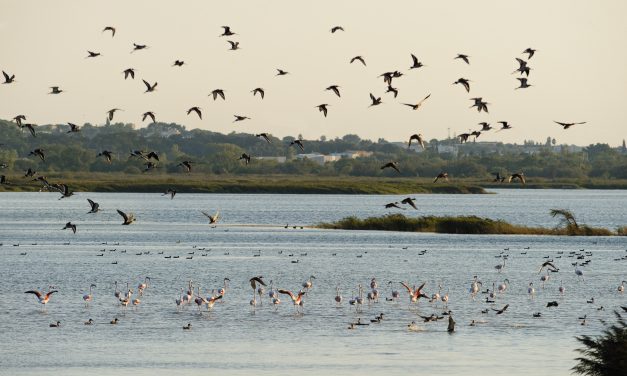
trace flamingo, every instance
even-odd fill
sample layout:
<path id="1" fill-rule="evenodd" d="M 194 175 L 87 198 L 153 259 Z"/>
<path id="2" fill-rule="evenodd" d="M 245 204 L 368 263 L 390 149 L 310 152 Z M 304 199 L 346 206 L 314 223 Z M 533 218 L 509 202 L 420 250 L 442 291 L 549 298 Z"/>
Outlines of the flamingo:
<path id="1" fill-rule="evenodd" d="M 378 286 L 376 279 L 374 277 L 371 279 L 370 286 L 372 289 L 376 289 Z"/>
<path id="2" fill-rule="evenodd" d="M 311 275 L 308 280 L 303 283 L 302 286 L 304 289 L 309 290 L 311 287 L 312 289 L 312 279 L 315 279 L 315 276 Z"/>
<path id="3" fill-rule="evenodd" d="M 191 303 L 192 300 L 194 295 L 193 292 L 193 282 L 191 279 L 188 283 L 188 290 L 184 296 L 183 297 L 183 303 L 187 303 L 187 304 Z"/>
<path id="4" fill-rule="evenodd" d="M 249 280 L 251 286 L 253 290 L 253 295 L 252 299 L 250 302 L 251 307 L 256 305 L 256 292 L 257 284 L 260 284 L 260 286 L 266 286 L 266 283 L 262 280 L 264 276 L 257 276 L 250 279 Z"/>
<path id="5" fill-rule="evenodd" d="M 470 292 L 473 300 L 479 291 L 479 285 L 483 286 L 482 285 L 482 282 L 477 279 L 477 276 L 474 276 L 474 279 L 472 283 L 471 282 Z"/>
<path id="6" fill-rule="evenodd" d="M 224 296 L 228 287 L 228 285 L 227 281 L 231 282 L 230 281 L 230 279 L 226 277 L 225 277 L 223 281 L 223 286 L 222 288 L 218 290 L 218 294 L 222 296 Z"/>
<path id="7" fill-rule="evenodd" d="M 440 296 L 442 287 L 441 284 L 438 284 L 439 290 L 438 288 L 438 292 L 434 293 L 431 298 L 431 302 L 435 301 L 437 307 L 437 303 L 440 299 L 441 295 Z"/>
<path id="8" fill-rule="evenodd" d="M 528 290 L 527 291 L 532 300 L 535 294 L 535 288 L 533 286 L 533 282 L 530 282 L 528 286 Z"/>
<path id="9" fill-rule="evenodd" d="M 564 294 L 565 290 L 565 288 L 563 286 L 562 281 L 560 281 L 560 285 L 558 289 L 558 290 L 560 294 Z"/>
<path id="10" fill-rule="evenodd" d="M 575 266 L 575 274 L 584 281 L 586 280 L 583 278 L 583 274 L 584 274 L 582 270 L 578 269 L 578 265 L 576 263 Z"/>
<path id="11" fill-rule="evenodd" d="M 621 285 L 618 286 L 617 291 L 621 293 L 625 292 L 624 291 L 624 284 L 627 283 L 627 281 L 623 281 L 622 280 Z"/>
<path id="12" fill-rule="evenodd" d="M 336 295 L 335 297 L 336 305 L 340 306 L 343 299 L 342 296 L 340 292 L 340 286 L 336 287 Z"/>
<path id="13" fill-rule="evenodd" d="M 394 300 L 399 298 L 400 294 L 398 290 L 394 290 L 392 286 L 391 296 L 393 297 L 390 299 Z M 388 285 L 392 285 L 393 283 L 394 282 L 390 281 L 389 280 Z"/>
<path id="14" fill-rule="evenodd" d="M 36 295 L 40 304 L 42 304 L 42 307 L 46 305 L 49 301 L 52 294 L 58 292 L 58 290 L 54 290 L 50 291 L 44 295 L 40 291 L 36 290 L 29 290 L 24 293 L 28 293 Z"/>
<path id="15" fill-rule="evenodd" d="M 138 298 L 136 298 L 132 300 L 132 302 L 133 306 L 137 307 L 141 302 L 142 301 Z"/>
<path id="16" fill-rule="evenodd" d="M 139 284 L 137 288 L 138 288 L 138 292 L 140 296 L 143 296 L 143 290 L 147 288 L 148 286 L 148 281 L 150 281 L 150 277 L 146 276 L 144 282 Z"/>
<path id="17" fill-rule="evenodd" d="M 175 301 L 178 309 L 180 307 L 184 304 L 184 295 L 183 288 L 181 288 L 180 291 L 181 293 L 179 297 Z"/>
<path id="18" fill-rule="evenodd" d="M 286 290 L 282 289 L 278 289 L 278 293 L 282 294 L 289 295 L 292 300 L 296 312 L 298 312 L 298 307 L 302 307 L 303 305 L 303 296 L 304 296 L 306 292 L 302 290 L 299 291 L 298 295 L 293 294 L 291 291 Z"/>
<path id="19" fill-rule="evenodd" d="M 197 305 L 198 310 L 200 311 L 202 303 L 203 305 L 205 301 L 201 294 L 200 288 L 201 289 L 200 283 L 197 287 L 197 296 L 194 300 L 194 301 Z"/>
<path id="20" fill-rule="evenodd" d="M 119 300 L 120 298 L 120 292 L 118 288 L 118 283 L 119 282 L 115 281 L 115 286 L 114 297 Z"/>
<path id="21" fill-rule="evenodd" d="M 445 304 L 445 308 L 448 307 L 449 295 L 449 290 L 447 287 L 447 293 L 441 297 L 441 301 Z"/>
<path id="22" fill-rule="evenodd" d="M 509 284 L 510 283 L 508 279 L 506 279 L 502 282 L 504 283 L 499 284 L 498 288 L 498 292 L 501 293 L 505 293 L 506 290 Z"/>
<path id="23" fill-rule="evenodd" d="M 426 282 L 421 285 L 416 289 L 414 285 L 414 289 L 410 288 L 408 284 L 404 282 L 399 282 L 407 289 L 410 299 L 410 303 L 416 303 L 421 297 L 424 298 L 428 299 L 429 298 L 427 295 L 422 292 L 423 287 L 425 286 Z"/>
<path id="24" fill-rule="evenodd" d="M 259 296 L 260 300 L 260 304 L 261 306 L 263 301 L 262 297 L 265 292 L 265 290 L 263 286 L 261 285 L 257 288 L 257 292 Z"/>
<path id="25" fill-rule="evenodd" d="M 547 274 L 542 276 L 541 276 L 540 280 L 542 281 L 542 288 L 544 289 L 545 282 L 547 282 L 550 278 L 548 268 L 547 270 Z"/>
<path id="26" fill-rule="evenodd" d="M 212 309 L 216 301 L 222 299 L 223 296 L 222 295 L 219 295 L 215 296 L 211 296 L 211 297 L 207 299 L 203 299 L 205 305 L 208 311 Z"/>
<path id="27" fill-rule="evenodd" d="M 85 306 L 87 306 L 90 301 L 92 301 L 93 297 L 92 292 L 92 288 L 97 286 L 95 284 L 91 284 L 89 290 L 89 294 L 83 295 L 83 297 L 82 297 L 85 302 Z"/>

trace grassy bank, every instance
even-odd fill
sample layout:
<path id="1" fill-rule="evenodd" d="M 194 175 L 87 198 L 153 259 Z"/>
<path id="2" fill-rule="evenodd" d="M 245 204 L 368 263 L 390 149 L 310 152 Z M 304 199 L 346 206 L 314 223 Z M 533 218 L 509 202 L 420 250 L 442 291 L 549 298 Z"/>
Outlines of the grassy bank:
<path id="1" fill-rule="evenodd" d="M 223 176 L 196 174 L 158 175 L 135 175 L 101 173 L 97 174 L 46 174 L 49 182 L 66 183 L 73 191 L 112 192 L 162 192 L 171 186 L 180 192 L 201 193 L 282 193 L 305 194 L 404 194 L 427 193 L 469 194 L 487 193 L 484 189 L 476 185 L 463 183 L 447 184 L 433 184 L 430 179 L 338 177 L 302 176 L 271 175 L 267 176 Z M 1 185 L 0 190 L 9 191 L 38 191 L 42 185 L 20 177 L 12 177 L 10 181 L 13 185 Z"/>
<path id="2" fill-rule="evenodd" d="M 446 233 L 459 234 L 497 234 L 546 235 L 606 236 L 619 234 L 603 228 L 595 228 L 587 226 L 580 226 L 576 229 L 571 227 L 555 228 L 529 227 L 514 225 L 501 220 L 495 220 L 473 216 L 446 216 L 440 217 L 428 216 L 409 218 L 401 214 L 391 214 L 383 216 L 361 219 L 354 217 L 348 217 L 333 223 L 321 223 L 316 227 L 327 229 L 363 230 Z"/>

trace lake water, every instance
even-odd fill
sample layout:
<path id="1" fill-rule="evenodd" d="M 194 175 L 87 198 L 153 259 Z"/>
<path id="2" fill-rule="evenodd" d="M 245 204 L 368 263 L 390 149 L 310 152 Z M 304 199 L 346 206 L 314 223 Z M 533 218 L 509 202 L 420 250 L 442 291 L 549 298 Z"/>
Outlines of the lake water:
<path id="1" fill-rule="evenodd" d="M 399 196 L 179 194 L 172 200 L 159 194 L 85 193 L 61 200 L 54 193 L 0 193 L 0 288 L 0 354 L 0 375 L 197 375 L 211 373 L 234 375 L 255 373 L 265 375 L 370 374 L 393 375 L 417 374 L 568 375 L 575 362 L 576 335 L 601 333 L 600 319 L 612 320 L 612 311 L 627 303 L 616 287 L 627 278 L 627 238 L 621 237 L 484 236 L 357 231 L 331 231 L 306 228 L 314 224 L 353 215 L 360 217 L 385 214 L 384 204 L 405 198 Z M 418 210 L 404 210 L 405 215 L 479 215 L 525 225 L 554 227 L 559 222 L 547 213 L 552 208 L 570 208 L 582 223 L 614 229 L 627 223 L 627 191 L 519 190 L 495 190 L 491 195 L 416 195 Z M 259 274 L 276 287 L 296 291 L 313 274 L 313 288 L 304 297 L 303 314 L 296 314 L 289 297 L 281 295 L 282 304 L 274 308 L 265 293 L 254 309 L 249 303 L 253 295 L 248 279 Z M 443 303 L 430 303 L 424 298 L 412 307 L 399 280 L 416 286 L 426 281 L 424 292 L 449 294 L 449 308 L 457 324 L 455 334 L 446 333 L 447 319 L 425 324 L 418 315 L 442 314 Z M 175 301 L 191 279 L 205 294 L 222 286 L 225 276 L 231 279 L 222 303 L 200 313 L 194 303 L 178 310 Z M 124 291 L 128 282 L 134 292 L 147 275 L 152 278 L 137 307 L 122 308 L 114 297 L 114 280 Z M 475 274 L 483 282 L 482 291 L 507 278 L 510 282 L 505 294 L 496 294 L 495 303 L 486 303 L 486 293 L 472 298 L 468 290 Z M 367 293 L 373 276 L 379 282 L 380 301 L 356 308 L 347 304 L 361 283 Z M 48 290 L 49 285 L 58 290 L 43 311 L 35 296 L 23 292 L 32 289 Z M 542 286 L 538 269 L 549 256 L 560 269 Z M 217 211 L 224 217 L 213 229 L 198 210 Z M 386 314 L 381 322 L 348 330 L 348 324 L 360 318 L 365 323 L 380 313 Z M 115 209 L 136 213 L 137 223 L 125 227 Z M 103 212 L 88 214 L 87 197 L 99 202 Z M 586 262 L 583 281 L 575 275 L 573 262 Z M 94 283 L 93 300 L 87 307 L 81 298 Z M 77 234 L 61 229 L 68 220 L 78 226 Z M 500 254 L 509 254 L 502 274 L 493 267 L 503 262 Z M 399 301 L 385 301 L 393 289 L 401 292 Z M 484 310 L 510 305 L 501 316 Z M 345 298 L 340 307 L 335 304 L 336 286 Z M 526 289 L 532 281 L 536 291 L 532 299 Z M 416 321 L 420 331 L 407 330 L 410 322 Z M 61 321 L 61 328 L 49 328 L 49 323 Z M 548 301 L 558 301 L 558 307 L 546 308 Z M 96 323 L 90 327 L 82 323 L 91 317 Z M 587 315 L 586 326 L 580 325 L 582 316 Z M 557 292 L 561 281 L 566 294 Z M 108 324 L 116 316 L 120 324 Z M 192 330 L 181 328 L 191 322 Z"/>

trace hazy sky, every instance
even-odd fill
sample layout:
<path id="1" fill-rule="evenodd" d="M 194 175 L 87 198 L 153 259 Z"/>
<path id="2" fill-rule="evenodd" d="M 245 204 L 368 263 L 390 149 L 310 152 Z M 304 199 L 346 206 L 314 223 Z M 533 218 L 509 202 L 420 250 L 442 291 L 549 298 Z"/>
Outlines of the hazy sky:
<path id="1" fill-rule="evenodd" d="M 3 0 L 0 16 L 0 69 L 16 76 L 16 83 L 0 86 L 0 118 L 9 119 L 20 113 L 28 116 L 28 121 L 40 124 L 69 122 L 103 124 L 106 110 L 116 107 L 123 109 L 113 120 L 144 126 L 140 114 L 149 110 L 156 112 L 157 120 L 217 131 L 269 132 L 279 137 L 302 134 L 305 138 L 332 137 L 353 133 L 369 139 L 405 140 L 417 131 L 430 139 L 475 129 L 478 122 L 510 121 L 514 129 L 481 134 L 480 140 L 522 143 L 526 139 L 544 141 L 550 135 L 560 143 L 586 144 L 600 142 L 618 146 L 627 135 L 627 21 L 627 0 L 528 0 L 523 3 L 505 0 L 392 1 L 321 0 L 310 2 L 287 0 L 257 1 L 59 1 Z M 531 88 L 516 90 L 515 60 L 527 46 L 538 50 L 529 63 Z M 401 92 L 395 100 L 378 74 L 400 69 L 405 75 L 392 83 Z M 475 95 L 489 102 L 489 115 L 469 108 Z M 416 102 L 429 93 L 433 94 L 418 112 L 399 104 Z M 214 101 L 207 95 L 215 88 L 225 89 L 227 101 Z M 566 131 L 551 121 L 588 121 Z M 462 76 L 471 80 L 471 93 L 451 83 Z M 426 67 L 409 71 L 411 52 L 418 56 Z M 383 105 L 368 109 L 370 92 L 383 97 Z M 203 121 L 185 112 L 191 105 L 203 108 Z M 141 79 L 158 83 L 156 93 L 146 93 Z M 341 85 L 341 99 L 323 89 L 332 84 Z M 222 25 L 230 25 L 237 36 L 220 38 Z M 136 80 L 124 80 L 122 70 L 136 68 Z M 267 90 L 264 101 L 249 92 L 257 86 Z M 471 65 L 453 59 L 458 52 L 470 55 Z M 348 61 L 357 54 L 365 57 L 368 67 Z M 327 119 L 314 106 L 323 103 L 330 104 Z M 241 50 L 229 51 L 228 38 L 240 42 Z M 53 84 L 67 91 L 59 95 L 47 95 Z M 253 119 L 233 124 L 234 113 L 248 116 Z M 118 28 L 114 38 L 101 30 L 108 25 Z M 148 49 L 131 53 L 133 43 L 149 45 Z M 100 57 L 86 60 L 87 50 L 103 53 Z M 275 77 L 277 67 L 291 72 L 288 76 Z M 334 25 L 343 25 L 345 32 L 329 33 Z M 176 58 L 186 61 L 184 67 L 171 67 Z"/>

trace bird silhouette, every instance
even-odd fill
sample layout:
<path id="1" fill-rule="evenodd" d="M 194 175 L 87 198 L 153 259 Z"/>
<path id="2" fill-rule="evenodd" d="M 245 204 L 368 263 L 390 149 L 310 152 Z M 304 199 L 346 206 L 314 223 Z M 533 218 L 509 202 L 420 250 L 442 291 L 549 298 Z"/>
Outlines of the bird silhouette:
<path id="1" fill-rule="evenodd" d="M 93 213 L 98 213 L 96 212 L 100 211 L 99 204 L 90 199 L 87 199 L 88 203 L 89 203 L 91 208 L 89 212 L 86 214 Z"/>
<path id="2" fill-rule="evenodd" d="M 147 117 L 150 117 L 153 123 L 157 122 L 156 121 L 155 115 L 154 112 L 150 111 L 146 111 L 148 112 L 143 113 L 142 117 L 142 121 L 145 121 Z"/>
<path id="3" fill-rule="evenodd" d="M 246 116 L 236 115 L 234 115 L 235 119 L 233 122 L 237 122 L 242 121 L 249 119 L 250 120 L 251 118 Z"/>
<path id="4" fill-rule="evenodd" d="M 37 148 L 35 149 L 29 153 L 29 157 L 31 155 L 38 156 L 41 160 L 45 162 L 45 155 L 44 151 L 46 150 L 39 148 Z"/>
<path id="5" fill-rule="evenodd" d="M 469 56 L 464 54 L 457 54 L 457 56 L 453 59 L 460 59 L 464 61 L 465 63 L 469 65 L 470 64 L 469 60 Z"/>
<path id="6" fill-rule="evenodd" d="M 298 139 L 291 141 L 290 146 L 293 145 L 297 145 L 303 152 L 304 150 L 304 146 L 302 140 Z"/>
<path id="7" fill-rule="evenodd" d="M 127 214 L 118 209 L 116 209 L 117 213 L 122 217 L 124 221 L 122 224 L 123 225 L 129 225 L 136 221 L 136 220 L 133 213 L 131 213 Z"/>
<path id="8" fill-rule="evenodd" d="M 526 78 L 517 78 L 518 81 L 519 79 L 520 85 L 520 86 L 514 89 L 520 89 L 527 88 L 533 86 L 530 84 L 528 84 L 528 79 Z"/>
<path id="9" fill-rule="evenodd" d="M 563 127 L 564 131 L 565 130 L 575 125 L 586 124 L 586 122 L 580 122 L 566 123 L 555 121 L 553 121 Z"/>
<path id="10" fill-rule="evenodd" d="M 154 92 L 158 83 L 156 82 L 152 85 L 148 82 L 146 80 L 142 80 L 145 85 L 147 89 L 146 89 L 145 93 L 152 92 Z"/>
<path id="11" fill-rule="evenodd" d="M 350 59 L 350 61 L 351 65 L 354 61 L 358 61 L 361 62 L 365 67 L 366 65 L 366 63 L 363 57 L 361 56 L 356 56 Z"/>
<path id="12" fill-rule="evenodd" d="M 528 59 L 531 59 L 534 55 L 536 51 L 536 50 L 531 48 L 527 48 L 521 53 L 526 54 L 524 53 L 528 54 Z"/>
<path id="13" fill-rule="evenodd" d="M 260 95 L 261 99 L 264 99 L 265 93 L 264 89 L 262 88 L 256 88 L 251 91 L 255 97 L 258 93 Z"/>
<path id="14" fill-rule="evenodd" d="M 375 97 L 371 92 L 370 94 L 370 98 L 372 102 L 369 107 L 380 105 L 382 102 L 382 98 L 380 97 Z"/>
<path id="15" fill-rule="evenodd" d="M 380 167 L 381 170 L 383 170 L 387 168 L 391 168 L 400 173 L 400 171 L 398 167 L 398 162 L 392 161 L 390 162 L 389 162 Z"/>
<path id="16" fill-rule="evenodd" d="M 417 110 L 421 107 L 425 100 L 429 98 L 432 95 L 430 94 L 429 94 L 426 96 L 421 100 L 418 103 L 414 104 L 402 103 L 403 105 L 408 106 L 412 108 L 412 110 Z"/>
<path id="17" fill-rule="evenodd" d="M 410 136 L 408 146 L 408 150 L 411 146 L 412 140 L 415 140 L 423 149 L 425 148 L 424 141 L 421 134 L 414 134 Z"/>
<path id="18" fill-rule="evenodd" d="M 90 51 L 86 51 L 88 52 L 88 56 L 85 58 L 94 58 L 102 55 L 100 54 L 102 53 Z"/>
<path id="19" fill-rule="evenodd" d="M 76 225 L 71 223 L 72 222 L 67 222 L 63 228 L 61 229 L 63 230 L 67 229 L 71 229 L 75 235 L 77 228 L 77 226 Z"/>
<path id="20" fill-rule="evenodd" d="M 188 160 L 184 161 L 183 161 L 176 166 L 179 167 L 184 167 L 188 173 L 191 172 L 193 162 L 191 161 L 186 161 Z"/>
<path id="21" fill-rule="evenodd" d="M 218 96 L 225 100 L 225 96 L 224 91 L 223 89 L 215 89 L 209 94 L 212 95 L 214 101 L 216 100 Z"/>
<path id="22" fill-rule="evenodd" d="M 278 73 L 275 75 L 280 76 L 281 76 L 289 74 L 289 72 L 276 68 L 278 69 L 276 69 Z"/>
<path id="23" fill-rule="evenodd" d="M 443 179 L 447 181 L 448 183 L 448 173 L 446 172 L 442 172 L 438 174 L 434 180 L 433 183 L 436 183 L 439 179 Z"/>
<path id="24" fill-rule="evenodd" d="M 525 178 L 523 173 L 522 172 L 518 173 L 515 173 L 509 176 L 508 183 L 511 183 L 512 181 L 518 179 L 524 186 L 526 183 Z"/>
<path id="25" fill-rule="evenodd" d="M 261 134 L 256 134 L 255 137 L 262 138 L 268 143 L 271 143 L 271 141 L 267 133 L 259 133 Z"/>
<path id="26" fill-rule="evenodd" d="M 133 49 L 131 52 L 132 53 L 136 51 L 143 50 L 149 47 L 146 45 L 141 45 L 134 43 L 133 44 L 134 48 Z"/>
<path id="27" fill-rule="evenodd" d="M 110 31 L 112 35 L 110 36 L 114 37 L 116 32 L 116 28 L 111 26 L 106 26 L 102 31 L 103 33 L 107 31 Z"/>
<path id="28" fill-rule="evenodd" d="M 499 131 L 510 129 L 513 127 L 506 121 L 498 121 L 502 126 L 500 130 L 499 128 Z"/>
<path id="29" fill-rule="evenodd" d="M 413 198 L 407 197 L 401 201 L 402 204 L 406 204 L 409 205 L 415 209 L 418 210 L 418 209 L 416 206 L 414 201 L 417 199 Z"/>
<path id="30" fill-rule="evenodd" d="M 411 65 L 409 69 L 415 69 L 419 68 L 424 67 L 424 64 L 419 61 L 417 57 L 413 54 L 411 54 L 412 62 L 412 67 Z"/>
<path id="31" fill-rule="evenodd" d="M 187 110 L 187 114 L 188 116 L 191 112 L 195 112 L 198 115 L 199 119 L 202 119 L 202 114 L 201 109 L 202 108 L 194 106 L 196 107 L 192 107 Z"/>
<path id="32" fill-rule="evenodd" d="M 249 164 L 251 160 L 251 156 L 245 153 L 242 153 L 238 160 L 244 160 L 245 164 L 247 165 Z"/>
<path id="33" fill-rule="evenodd" d="M 52 91 L 47 94 L 59 94 L 63 92 L 64 90 L 59 89 L 59 87 L 57 86 L 52 86 L 54 87 L 50 87 L 51 90 Z"/>
<path id="34" fill-rule="evenodd" d="M 229 50 L 236 50 L 240 49 L 239 44 L 239 42 L 235 41 L 231 41 L 229 40 L 227 41 L 231 46 Z"/>
<path id="35" fill-rule="evenodd" d="M 328 110 L 327 108 L 328 104 L 321 104 L 317 106 L 315 107 L 317 107 L 319 111 L 323 113 L 324 117 L 327 117 Z"/>
<path id="36" fill-rule="evenodd" d="M 112 159 L 112 152 L 107 150 L 104 150 L 98 154 L 97 157 L 104 156 L 108 163 L 110 164 Z"/>
<path id="37" fill-rule="evenodd" d="M 120 111 L 122 110 L 118 108 L 115 108 L 108 111 L 107 112 L 109 121 L 112 121 L 114 116 L 115 112 Z"/>
<path id="38" fill-rule="evenodd" d="M 506 311 L 509 306 L 509 304 L 506 304 L 503 308 L 499 309 L 496 309 L 492 308 L 493 311 L 496 311 L 497 316 L 498 315 L 502 314 Z"/>
<path id="39" fill-rule="evenodd" d="M 344 31 L 343 27 L 341 26 L 334 26 L 334 27 L 330 29 L 331 33 L 334 33 L 338 31 Z"/>
<path id="40" fill-rule="evenodd" d="M 393 87 L 390 85 L 388 85 L 386 91 L 386 93 L 391 92 L 393 93 L 395 99 L 397 97 L 398 93 L 398 89 Z"/>
<path id="41" fill-rule="evenodd" d="M 330 90 L 334 92 L 338 97 L 341 97 L 338 85 L 332 85 L 328 87 L 325 90 L 329 91 Z"/>
<path id="42" fill-rule="evenodd" d="M 9 84 L 15 82 L 15 74 L 11 75 L 7 74 L 5 71 L 2 71 L 5 80 L 6 81 L 2 83 L 5 84 Z"/>
<path id="43" fill-rule="evenodd" d="M 73 123 L 67 123 L 70 128 L 66 133 L 76 133 L 80 132 L 80 127 L 77 125 Z"/>
<path id="44" fill-rule="evenodd" d="M 463 78 L 459 78 L 458 80 L 453 83 L 454 84 L 459 84 L 463 85 L 463 86 L 468 93 L 470 90 L 470 83 L 469 85 L 470 80 Z"/>
<path id="45" fill-rule="evenodd" d="M 135 76 L 135 72 L 134 68 L 128 68 L 123 71 L 125 80 L 130 76 L 132 80 Z"/>
<path id="46" fill-rule="evenodd" d="M 175 66 L 180 67 L 184 65 L 185 63 L 184 61 L 180 60 L 176 59 L 172 66 Z"/>
<path id="47" fill-rule="evenodd" d="M 209 219 L 210 223 L 208 224 L 213 224 L 217 223 L 220 218 L 219 211 L 219 210 L 213 215 L 211 215 L 204 211 L 201 211 L 202 214 L 206 216 Z"/>
<path id="48" fill-rule="evenodd" d="M 236 35 L 236 33 L 232 32 L 229 26 L 222 26 L 222 27 L 224 30 L 222 34 L 219 36 L 229 36 Z"/>

